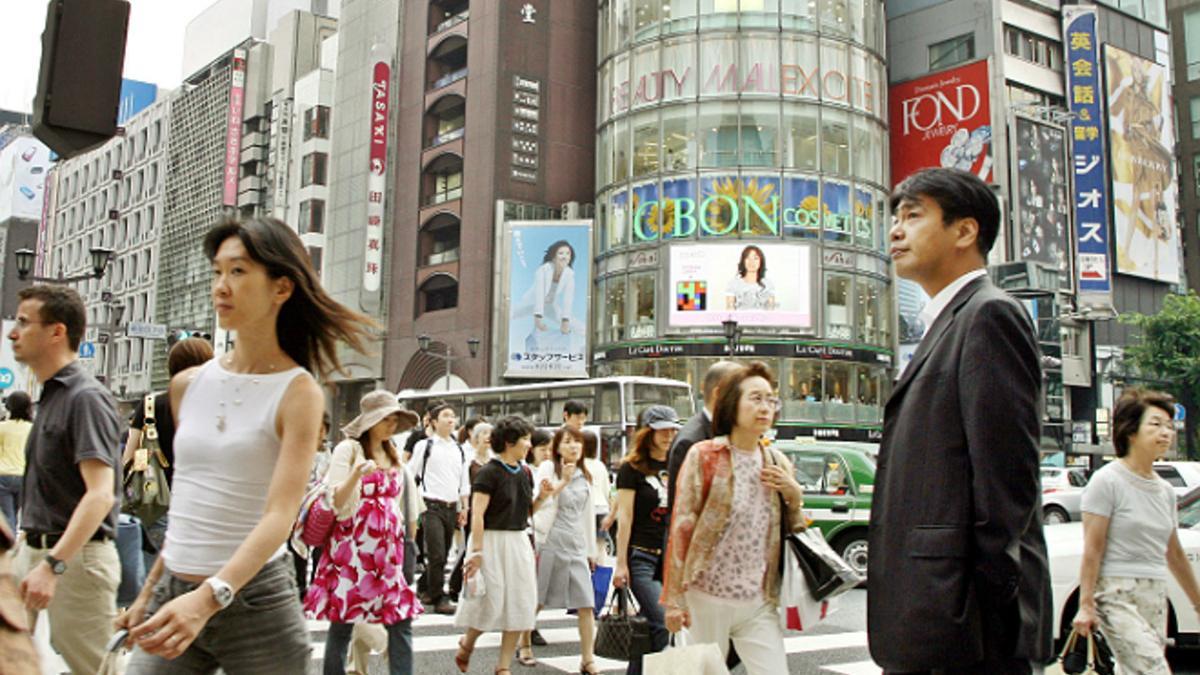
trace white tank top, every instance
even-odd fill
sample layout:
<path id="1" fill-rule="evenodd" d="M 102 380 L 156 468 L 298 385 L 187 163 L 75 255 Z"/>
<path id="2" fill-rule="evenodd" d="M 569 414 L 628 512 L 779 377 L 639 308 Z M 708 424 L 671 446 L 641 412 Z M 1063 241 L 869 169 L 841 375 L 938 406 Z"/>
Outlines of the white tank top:
<path id="1" fill-rule="evenodd" d="M 201 367 L 187 389 L 181 403 L 174 442 L 175 468 L 163 557 L 166 568 L 175 573 L 210 576 L 220 571 L 264 515 L 269 486 L 281 448 L 275 424 L 278 406 L 290 382 L 307 371 L 299 367 L 273 374 L 241 374 L 227 371 L 216 357 Z"/>

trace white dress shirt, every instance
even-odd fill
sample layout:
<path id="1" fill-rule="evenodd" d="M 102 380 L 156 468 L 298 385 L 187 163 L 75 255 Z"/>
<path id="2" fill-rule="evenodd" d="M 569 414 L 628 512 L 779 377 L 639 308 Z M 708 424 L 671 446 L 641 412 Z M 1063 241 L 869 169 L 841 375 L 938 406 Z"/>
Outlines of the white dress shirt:
<path id="1" fill-rule="evenodd" d="M 923 322 L 926 334 L 934 322 L 960 290 L 972 281 L 987 274 L 986 268 L 980 268 L 963 274 L 940 291 L 932 298 L 918 314 L 919 319 Z"/>
<path id="2" fill-rule="evenodd" d="M 419 477 L 424 473 L 421 491 L 424 498 L 453 503 L 470 496 L 469 466 L 472 457 L 451 438 L 444 438 L 435 434 L 430 437 L 417 443 L 414 449 L 409 467 L 415 477 Z"/>

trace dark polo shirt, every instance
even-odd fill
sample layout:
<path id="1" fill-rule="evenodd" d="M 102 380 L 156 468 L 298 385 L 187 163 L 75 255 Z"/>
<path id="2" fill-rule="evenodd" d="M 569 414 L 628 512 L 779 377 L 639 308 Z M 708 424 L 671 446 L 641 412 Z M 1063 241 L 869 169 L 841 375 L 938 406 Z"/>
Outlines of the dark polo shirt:
<path id="1" fill-rule="evenodd" d="M 115 501 L 111 513 L 102 523 L 99 531 L 115 540 L 120 500 L 120 425 L 115 401 L 109 392 L 76 361 L 72 361 L 44 383 L 36 414 L 26 447 L 26 469 L 23 482 L 21 523 L 23 530 L 40 534 L 58 534 L 65 531 L 72 514 L 87 490 L 78 465 L 82 460 L 97 459 L 113 468 Z"/>

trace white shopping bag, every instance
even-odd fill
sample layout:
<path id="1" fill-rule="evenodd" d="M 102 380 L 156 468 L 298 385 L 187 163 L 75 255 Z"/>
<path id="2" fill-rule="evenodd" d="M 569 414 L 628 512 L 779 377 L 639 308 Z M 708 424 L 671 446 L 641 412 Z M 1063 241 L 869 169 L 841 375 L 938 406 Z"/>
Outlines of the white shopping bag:
<path id="1" fill-rule="evenodd" d="M 779 602 L 780 624 L 785 634 L 805 631 L 810 629 L 834 611 L 837 598 L 823 600 L 819 601 L 815 599 L 792 549 L 785 547 Z"/>
<path id="2" fill-rule="evenodd" d="M 693 643 L 685 630 L 672 635 L 673 645 L 660 652 L 643 655 L 643 672 L 647 675 L 730 675 L 718 644 L 710 643 Z"/>

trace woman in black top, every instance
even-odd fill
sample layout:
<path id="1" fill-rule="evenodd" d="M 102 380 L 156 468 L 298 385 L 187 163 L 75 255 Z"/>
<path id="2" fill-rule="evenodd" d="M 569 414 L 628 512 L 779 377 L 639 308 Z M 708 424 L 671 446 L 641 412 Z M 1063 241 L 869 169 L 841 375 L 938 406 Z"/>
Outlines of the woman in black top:
<path id="1" fill-rule="evenodd" d="M 455 620 L 456 626 L 467 628 L 454 659 L 459 670 L 466 673 L 477 638 L 484 632 L 498 630 L 503 632 L 496 673 L 511 673 L 510 667 L 519 634 L 533 627 L 536 613 L 537 597 L 533 551 L 525 532 L 533 507 L 533 475 L 522 461 L 529 450 L 533 425 L 521 417 L 510 416 L 497 421 L 492 431 L 491 446 L 498 456 L 482 467 L 472 480 L 472 533 L 467 546 L 468 551 L 464 565 L 464 587 Z"/>
<path id="2" fill-rule="evenodd" d="M 646 409 L 640 417 L 644 426 L 637 431 L 632 449 L 620 465 L 616 482 L 617 489 L 618 555 L 612 584 L 618 588 L 628 585 L 640 607 L 640 614 L 648 620 L 652 629 L 652 650 L 656 652 L 665 648 L 668 640 L 663 611 L 658 602 L 663 587 L 654 578 L 663 554 L 662 544 L 665 539 L 668 490 L 667 454 L 671 444 L 681 426 L 674 410 L 668 406 L 656 405 Z M 627 674 L 640 674 L 642 669 L 641 657 L 628 662 Z"/>
<path id="3" fill-rule="evenodd" d="M 169 487 L 172 483 L 175 460 L 173 446 L 175 426 L 168 393 L 164 391 L 154 397 L 154 422 L 160 449 L 167 461 L 164 472 Z M 190 368 L 204 364 L 213 357 L 213 349 L 208 341 L 199 337 L 189 337 L 174 343 L 168 354 L 168 372 L 170 377 Z M 151 569 L 163 544 L 167 526 L 167 517 L 164 515 L 151 524 L 142 523 L 143 530 L 142 545 L 146 571 Z M 126 468 L 133 461 L 135 453 L 141 446 L 143 431 L 146 425 L 144 404 L 140 401 L 135 407 L 122 460 Z"/>

